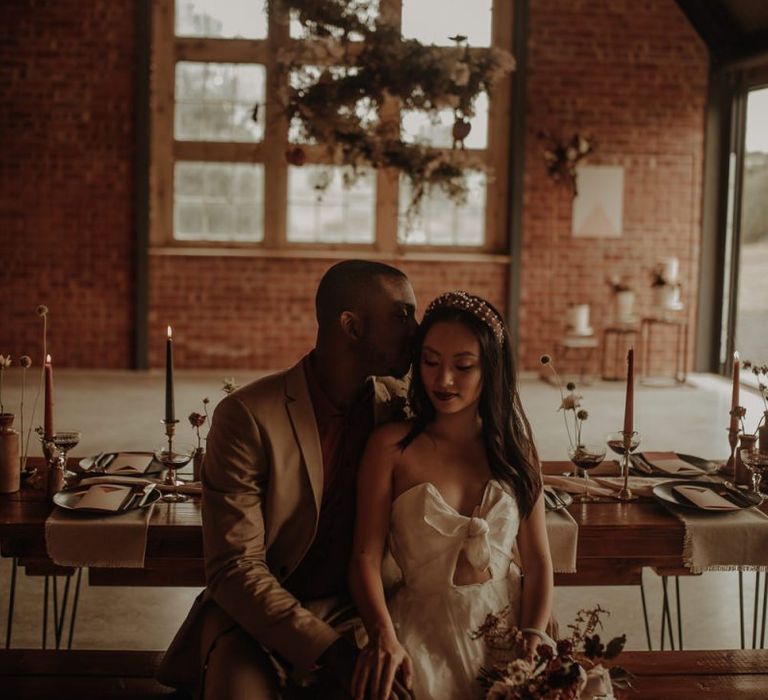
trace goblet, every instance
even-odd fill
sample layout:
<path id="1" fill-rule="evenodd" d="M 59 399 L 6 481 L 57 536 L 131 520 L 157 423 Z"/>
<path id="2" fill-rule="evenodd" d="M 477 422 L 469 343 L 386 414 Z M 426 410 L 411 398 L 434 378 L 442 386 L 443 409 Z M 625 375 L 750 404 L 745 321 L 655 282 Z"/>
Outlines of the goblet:
<path id="1" fill-rule="evenodd" d="M 165 466 L 167 471 L 162 484 L 173 488 L 164 494 L 160 499 L 166 502 L 182 502 L 187 500 L 187 496 L 178 493 L 176 487 L 183 484 L 185 482 L 176 479 L 176 470 L 187 464 L 192 458 L 193 453 L 192 449 L 186 447 L 169 447 L 167 443 L 154 451 L 155 458 Z"/>
<path id="2" fill-rule="evenodd" d="M 584 470 L 584 492 L 574 500 L 581 502 L 586 502 L 598 500 L 589 494 L 589 483 L 588 470 L 596 467 L 601 464 L 605 457 L 606 451 L 604 445 L 592 444 L 586 444 L 570 448 L 568 453 L 571 461 L 578 467 Z"/>
<path id="3" fill-rule="evenodd" d="M 752 476 L 752 493 L 760 496 L 764 495 L 762 487 L 765 487 L 764 480 L 768 472 L 768 453 L 745 449 L 739 450 L 739 456 L 742 462 L 750 472 Z"/>
<path id="4" fill-rule="evenodd" d="M 624 481 L 624 486 L 619 492 L 618 496 L 620 500 L 625 501 L 632 499 L 632 494 L 628 487 L 629 465 L 630 467 L 629 454 L 637 449 L 641 440 L 640 432 L 634 431 L 628 437 L 623 430 L 618 432 L 609 433 L 606 437 L 606 443 L 613 452 L 622 456 L 621 463 L 621 475 Z"/>

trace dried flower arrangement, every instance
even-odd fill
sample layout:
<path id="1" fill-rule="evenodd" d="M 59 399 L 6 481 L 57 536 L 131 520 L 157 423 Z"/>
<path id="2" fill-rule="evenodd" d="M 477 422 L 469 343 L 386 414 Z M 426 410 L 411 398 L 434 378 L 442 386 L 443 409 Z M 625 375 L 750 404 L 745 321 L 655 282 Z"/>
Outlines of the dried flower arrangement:
<path id="1" fill-rule="evenodd" d="M 558 182 L 562 181 L 569 185 L 574 197 L 578 195 L 577 178 L 577 173 L 576 169 L 579 161 L 586 157 L 596 149 L 596 142 L 590 137 L 575 132 L 569 140 L 565 140 L 548 132 L 539 132 L 539 138 L 546 141 L 547 145 L 543 154 L 548 174 L 553 181 Z"/>
<path id="2" fill-rule="evenodd" d="M 607 277 L 606 282 L 609 286 L 613 294 L 617 294 L 623 292 L 631 291 L 632 287 L 628 275 L 623 275 L 615 274 Z"/>
<path id="3" fill-rule="evenodd" d="M 612 660 L 620 654 L 626 644 L 626 635 L 617 636 L 604 645 L 596 631 L 602 626 L 601 615 L 609 613 L 598 605 L 593 610 L 579 610 L 575 622 L 567 626 L 571 631 L 570 637 L 556 641 L 556 647 L 541 643 L 532 656 L 528 654 L 523 633 L 513 622 L 510 608 L 505 608 L 501 613 L 488 615 L 483 625 L 471 637 L 483 640 L 492 663 L 481 669 L 479 680 L 486 693 L 485 700 L 571 700 L 579 697 L 589 683 L 591 696 L 600 694 L 612 697 L 612 686 L 630 688 L 630 675 L 623 669 L 616 666 L 606 671 L 601 662 Z"/>
<path id="4" fill-rule="evenodd" d="M 760 418 L 752 433 L 748 433 L 745 427 L 744 419 L 748 410 L 742 406 L 737 406 L 731 410 L 731 414 L 736 416 L 739 420 L 741 424 L 741 433 L 747 435 L 757 435 L 762 425 L 768 422 L 768 364 L 759 365 L 749 360 L 745 360 L 742 364 L 742 369 L 749 370 L 754 374 L 758 384 L 758 392 L 763 401 L 764 409 L 763 414 Z"/>
<path id="5" fill-rule="evenodd" d="M 2 399 L 3 381 L 4 373 L 6 368 L 10 367 L 12 363 L 12 359 L 10 353 L 8 356 L 0 355 L 0 414 L 5 414 L 4 405 Z"/>
<path id="6" fill-rule="evenodd" d="M 563 388 L 563 384 L 550 355 L 545 354 L 540 357 L 540 364 L 546 367 L 552 372 L 561 395 L 561 403 L 558 410 L 562 410 L 570 448 L 575 449 L 583 445 L 582 440 L 582 430 L 583 424 L 589 417 L 588 411 L 580 406 L 583 396 L 576 394 L 576 384 L 569 381 L 565 386 L 566 394 Z M 569 420 L 569 413 L 573 424 L 573 431 Z"/>
<path id="7" fill-rule="evenodd" d="M 451 49 L 426 46 L 414 39 L 402 40 L 399 29 L 378 16 L 376 0 L 280 0 L 284 9 L 295 12 L 307 38 L 278 56 L 278 61 L 293 78 L 289 87 L 278 97 L 289 119 L 297 126 L 303 141 L 322 145 L 331 164 L 347 166 L 344 175 L 345 184 L 351 184 L 359 177 L 361 168 L 392 168 L 403 174 L 411 184 L 411 198 L 407 211 L 407 221 L 417 213 L 424 194 L 432 187 L 438 187 L 452 200 L 461 204 L 467 197 L 466 169 L 485 170 L 484 163 L 463 151 L 463 140 L 468 136 L 476 98 L 514 68 L 514 60 L 509 53 L 496 49 L 470 49 L 464 36 L 451 37 L 457 46 Z M 403 141 L 397 119 L 386 118 L 387 107 L 394 99 L 404 110 L 420 110 L 434 116 L 447 107 L 454 111 L 453 148 L 448 151 Z M 293 166 L 306 163 L 306 154 L 302 146 L 291 146 L 285 156 Z M 329 178 L 316 186 L 320 191 L 330 183 Z"/>
<path id="8" fill-rule="evenodd" d="M 207 397 L 202 398 L 203 409 L 203 413 L 193 412 L 188 416 L 188 420 L 193 430 L 195 430 L 197 442 L 197 449 L 202 451 L 202 443 L 208 437 L 201 434 L 201 430 L 207 423 L 210 427 L 210 416 L 208 410 L 208 406 L 211 400 Z M 230 394 L 239 388 L 235 381 L 234 377 L 223 378 L 222 389 L 223 393 Z"/>

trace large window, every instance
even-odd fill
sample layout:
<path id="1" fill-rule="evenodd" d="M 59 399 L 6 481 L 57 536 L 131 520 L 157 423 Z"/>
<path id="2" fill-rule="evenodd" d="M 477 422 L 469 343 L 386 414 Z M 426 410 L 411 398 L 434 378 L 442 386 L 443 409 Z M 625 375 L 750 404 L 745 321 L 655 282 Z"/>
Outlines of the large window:
<path id="1" fill-rule="evenodd" d="M 299 54 L 302 30 L 295 20 L 267 10 L 266 0 L 155 0 L 153 17 L 151 208 L 151 238 L 153 246 L 232 247 L 369 250 L 385 253 L 430 249 L 505 253 L 510 99 L 509 78 L 498 83 L 490 100 L 481 94 L 465 147 L 484 162 L 488 170 L 468 173 L 469 194 L 466 204 L 456 205 L 436 190 L 424 199 L 419 217 L 406 221 L 409 187 L 395 172 L 371 171 L 347 189 L 338 170 L 328 166 L 322 149 L 312 144 L 302 144 L 307 163 L 290 165 L 285 154 L 297 140 L 274 98 L 291 77 L 282 71 L 276 57 Z M 442 0 L 379 0 L 379 11 L 399 24 L 403 36 L 450 49 L 452 34 L 463 33 L 474 48 L 493 45 L 510 51 L 512 36 L 512 3 L 476 0 L 471 3 L 447 3 Z M 397 104 L 391 105 L 406 140 L 421 140 L 436 148 L 451 148 L 453 116 L 450 109 L 433 121 L 422 113 L 400 112 Z"/>

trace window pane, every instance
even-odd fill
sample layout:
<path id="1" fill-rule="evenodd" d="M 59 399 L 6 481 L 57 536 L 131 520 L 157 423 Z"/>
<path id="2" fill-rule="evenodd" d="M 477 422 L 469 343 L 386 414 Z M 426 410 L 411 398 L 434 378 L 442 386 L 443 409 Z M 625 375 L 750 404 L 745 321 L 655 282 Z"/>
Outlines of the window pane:
<path id="1" fill-rule="evenodd" d="M 305 32 L 303 27 L 299 20 L 297 11 L 291 9 L 290 14 L 290 34 L 291 38 L 301 38 L 305 37 Z M 371 21 L 378 15 L 379 2 L 375 0 L 371 0 L 369 8 L 370 12 L 362 12 L 358 15 L 360 19 L 364 20 Z M 348 39 L 354 41 L 358 41 L 362 39 L 362 35 L 357 32 L 350 32 Z"/>
<path id="2" fill-rule="evenodd" d="M 489 46 L 491 38 L 491 22 L 492 0 L 476 0 L 450 3 L 443 0 L 403 0 L 402 15 L 402 33 L 405 38 L 413 38 L 427 44 L 435 44 L 443 46 L 453 45 L 449 38 L 458 34 L 466 36 L 471 46 Z"/>
<path id="3" fill-rule="evenodd" d="M 439 148 L 449 148 L 453 146 L 452 130 L 455 119 L 454 112 L 450 109 L 440 110 L 436 120 L 425 112 L 415 110 L 402 112 L 402 130 L 403 140 L 413 143 L 417 142 Z M 471 130 L 468 136 L 464 141 L 464 145 L 468 148 L 482 149 L 487 147 L 488 109 L 488 98 L 486 93 L 481 93 L 477 98 L 475 105 L 476 116 L 470 120 Z"/>
<path id="4" fill-rule="evenodd" d="M 253 142 L 263 139 L 265 109 L 259 109 L 258 122 L 253 122 L 252 115 L 255 104 L 263 105 L 265 101 L 265 67 L 261 65 L 243 64 L 183 62 L 176 63 L 176 79 L 175 138 L 181 140 L 196 140 Z"/>
<path id="5" fill-rule="evenodd" d="M 351 188 L 343 185 L 343 171 L 340 167 L 307 165 L 300 167 L 288 167 L 288 180 L 287 240 L 291 242 L 348 243 L 368 244 L 373 243 L 375 234 L 375 175 L 372 171 L 364 173 Z M 324 191 L 320 187 L 327 181 L 331 182 Z"/>
<path id="6" fill-rule="evenodd" d="M 462 205 L 454 204 L 439 188 L 434 188 L 423 197 L 420 212 L 411 223 L 410 231 L 406 225 L 405 214 L 410 198 L 410 183 L 405 177 L 400 177 L 400 204 L 398 237 L 401 243 L 413 245 L 466 246 L 482 246 L 485 240 L 486 174 L 475 172 L 467 174 L 468 195 L 466 203 Z"/>
<path id="7" fill-rule="evenodd" d="M 258 39 L 267 37 L 267 13 L 265 0 L 176 0 L 175 21 L 175 32 L 177 36 L 229 38 L 237 37 Z"/>
<path id="8" fill-rule="evenodd" d="M 174 187 L 174 238 L 181 240 L 238 241 L 257 242 L 263 240 L 264 167 L 258 164 L 192 162 L 177 162 L 175 166 Z"/>

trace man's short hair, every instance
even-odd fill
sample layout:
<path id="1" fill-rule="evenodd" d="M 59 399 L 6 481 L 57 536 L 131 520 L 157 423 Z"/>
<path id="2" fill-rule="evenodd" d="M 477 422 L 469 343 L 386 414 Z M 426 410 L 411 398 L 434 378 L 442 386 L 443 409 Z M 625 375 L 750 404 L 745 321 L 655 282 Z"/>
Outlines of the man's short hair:
<path id="1" fill-rule="evenodd" d="M 322 328 L 334 323 L 344 311 L 358 309 L 361 301 L 366 300 L 380 277 L 395 280 L 407 280 L 407 276 L 400 270 L 384 263 L 379 262 L 353 259 L 337 263 L 327 270 L 320 282 L 317 290 L 315 302 L 318 325 Z"/>

